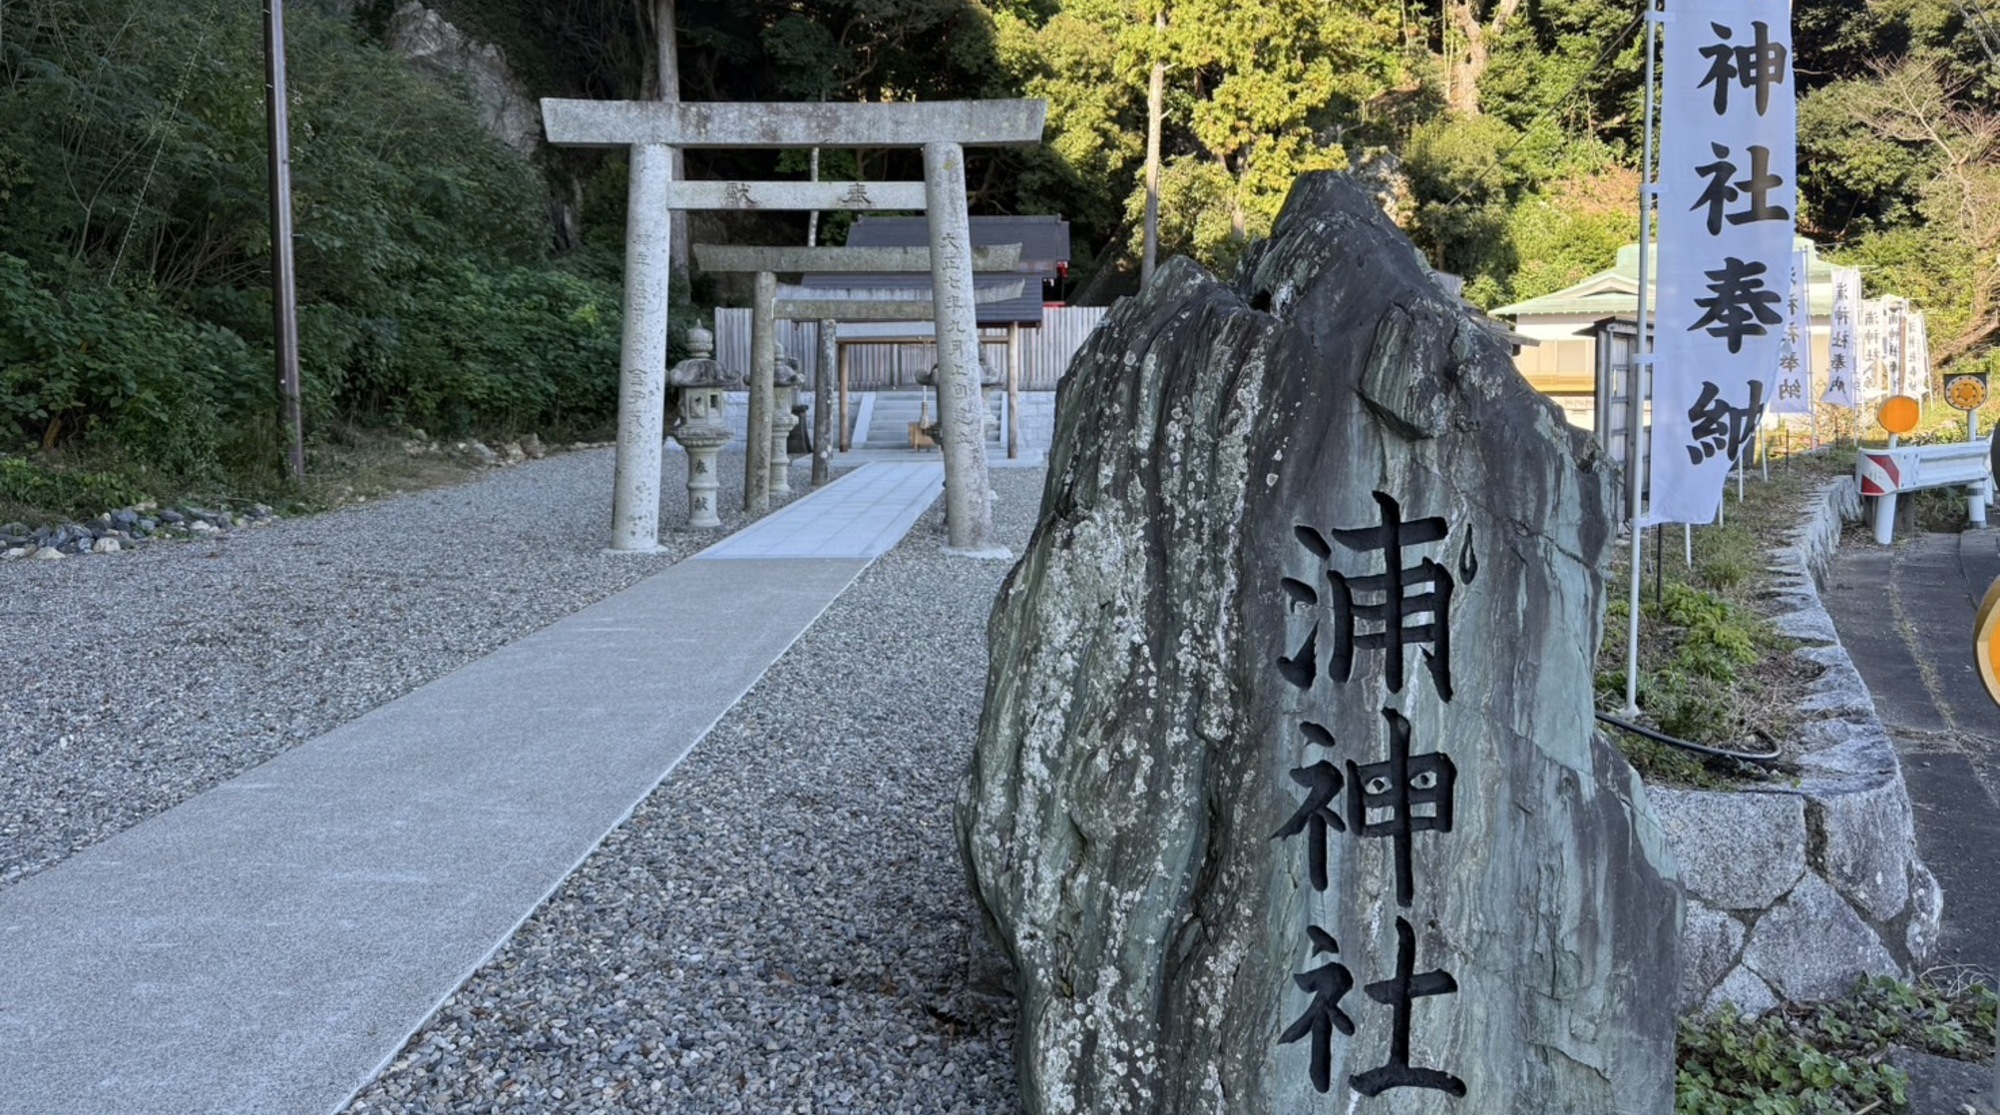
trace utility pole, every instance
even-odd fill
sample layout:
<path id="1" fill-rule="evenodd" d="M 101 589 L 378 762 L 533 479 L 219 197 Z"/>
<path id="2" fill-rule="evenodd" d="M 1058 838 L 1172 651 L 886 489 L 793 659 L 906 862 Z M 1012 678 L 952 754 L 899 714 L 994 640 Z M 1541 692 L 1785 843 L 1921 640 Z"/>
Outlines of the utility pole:
<path id="1" fill-rule="evenodd" d="M 1141 286 L 1148 284 L 1156 267 L 1158 251 L 1160 191 L 1159 187 L 1165 62 L 1163 56 L 1166 21 L 1165 0 L 1160 0 L 1161 5 L 1155 12 L 1154 60 L 1149 74 L 1145 182 L 1146 192 L 1142 251 Z"/>
<path id="2" fill-rule="evenodd" d="M 288 107 L 285 60 L 283 0 L 264 0 L 267 84 L 271 249 L 276 366 L 282 399 L 282 425 L 286 432 L 289 474 L 295 485 L 304 482 L 304 465 L 291 194 Z"/>

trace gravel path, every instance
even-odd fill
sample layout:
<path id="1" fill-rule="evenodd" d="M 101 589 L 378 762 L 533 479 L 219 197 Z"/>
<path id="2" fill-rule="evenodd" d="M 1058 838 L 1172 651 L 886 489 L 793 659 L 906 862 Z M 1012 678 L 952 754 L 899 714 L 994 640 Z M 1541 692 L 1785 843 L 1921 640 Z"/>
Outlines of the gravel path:
<path id="1" fill-rule="evenodd" d="M 606 553 L 613 452 L 601 449 L 561 455 L 482 476 L 472 483 L 233 532 L 215 541 L 157 542 L 137 551 L 52 562 L 18 560 L 0 563 L 0 885 L 52 866 L 74 853 L 609 594 L 715 541 L 716 532 L 668 532 L 665 555 L 613 556 Z M 667 453 L 662 523 L 686 522 L 684 455 Z M 721 459 L 723 491 L 740 490 L 742 456 Z"/>
<path id="2" fill-rule="evenodd" d="M 997 961 L 979 928 L 951 834 L 951 812 L 984 695 L 986 617 L 1008 565 L 943 557 L 939 509 L 933 508 L 901 546 L 872 566 L 639 808 L 349 1106 L 350 1113 L 418 1112 L 943 1113 L 1015 1113 L 1012 1001 L 994 994 Z M 1039 471 L 995 471 L 997 536 L 1020 553 L 1041 495 Z"/>

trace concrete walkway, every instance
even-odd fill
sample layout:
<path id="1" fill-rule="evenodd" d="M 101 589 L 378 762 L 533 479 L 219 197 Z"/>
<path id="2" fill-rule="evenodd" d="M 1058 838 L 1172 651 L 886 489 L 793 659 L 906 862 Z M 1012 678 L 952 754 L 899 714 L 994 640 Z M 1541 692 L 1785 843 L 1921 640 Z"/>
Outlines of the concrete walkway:
<path id="1" fill-rule="evenodd" d="M 934 462 L 861 468 L 702 553 L 0 892 L 0 1112 L 9 1115 L 304 1115 L 337 1110 L 626 816 L 870 562 L 894 544 L 939 493 L 943 470 Z"/>

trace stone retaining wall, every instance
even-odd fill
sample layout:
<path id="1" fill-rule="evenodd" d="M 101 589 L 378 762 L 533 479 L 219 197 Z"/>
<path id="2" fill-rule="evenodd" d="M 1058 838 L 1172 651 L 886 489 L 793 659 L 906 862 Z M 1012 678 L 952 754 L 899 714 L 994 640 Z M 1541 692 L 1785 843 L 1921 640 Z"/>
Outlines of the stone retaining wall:
<path id="1" fill-rule="evenodd" d="M 1681 864 L 1688 905 L 1681 996 L 1683 1009 L 1713 1009 L 1728 1001 L 1753 1014 L 1783 1001 L 1809 1001 L 1837 995 L 1862 974 L 1908 975 L 1924 966 L 1936 943 L 1943 900 L 1938 884 L 1917 856 L 1907 793 L 1897 757 L 1863 683 L 1819 600 L 1818 590 L 1839 541 L 1842 518 L 1859 518 L 1859 490 L 1851 476 L 1825 485 L 1810 502 L 1790 544 L 1771 552 L 1778 602 L 1790 608 L 1775 620 L 1780 631 L 1807 644 L 1793 653 L 1825 668 L 1802 699 L 1804 752 L 1796 779 L 1723 792 L 1648 787 L 1648 794 Z"/>

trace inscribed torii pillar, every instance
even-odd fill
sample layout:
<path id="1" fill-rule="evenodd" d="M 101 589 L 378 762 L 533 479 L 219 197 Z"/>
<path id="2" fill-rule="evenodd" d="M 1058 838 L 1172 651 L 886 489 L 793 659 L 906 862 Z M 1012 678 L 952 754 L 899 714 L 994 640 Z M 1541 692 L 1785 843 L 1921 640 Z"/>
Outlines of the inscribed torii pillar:
<path id="1" fill-rule="evenodd" d="M 937 295 L 941 417 L 947 425 L 946 461 L 948 544 L 953 551 L 977 553 L 995 550 L 977 403 L 979 364 L 963 164 L 964 145 L 1019 145 L 1039 143 L 1047 107 L 1044 101 L 934 102 L 880 104 L 615 102 L 546 99 L 542 102 L 546 135 L 551 144 L 630 148 L 625 305 L 611 549 L 644 552 L 658 549 L 658 507 L 664 425 L 671 151 L 675 148 L 921 147 L 924 153 L 934 291 Z"/>

